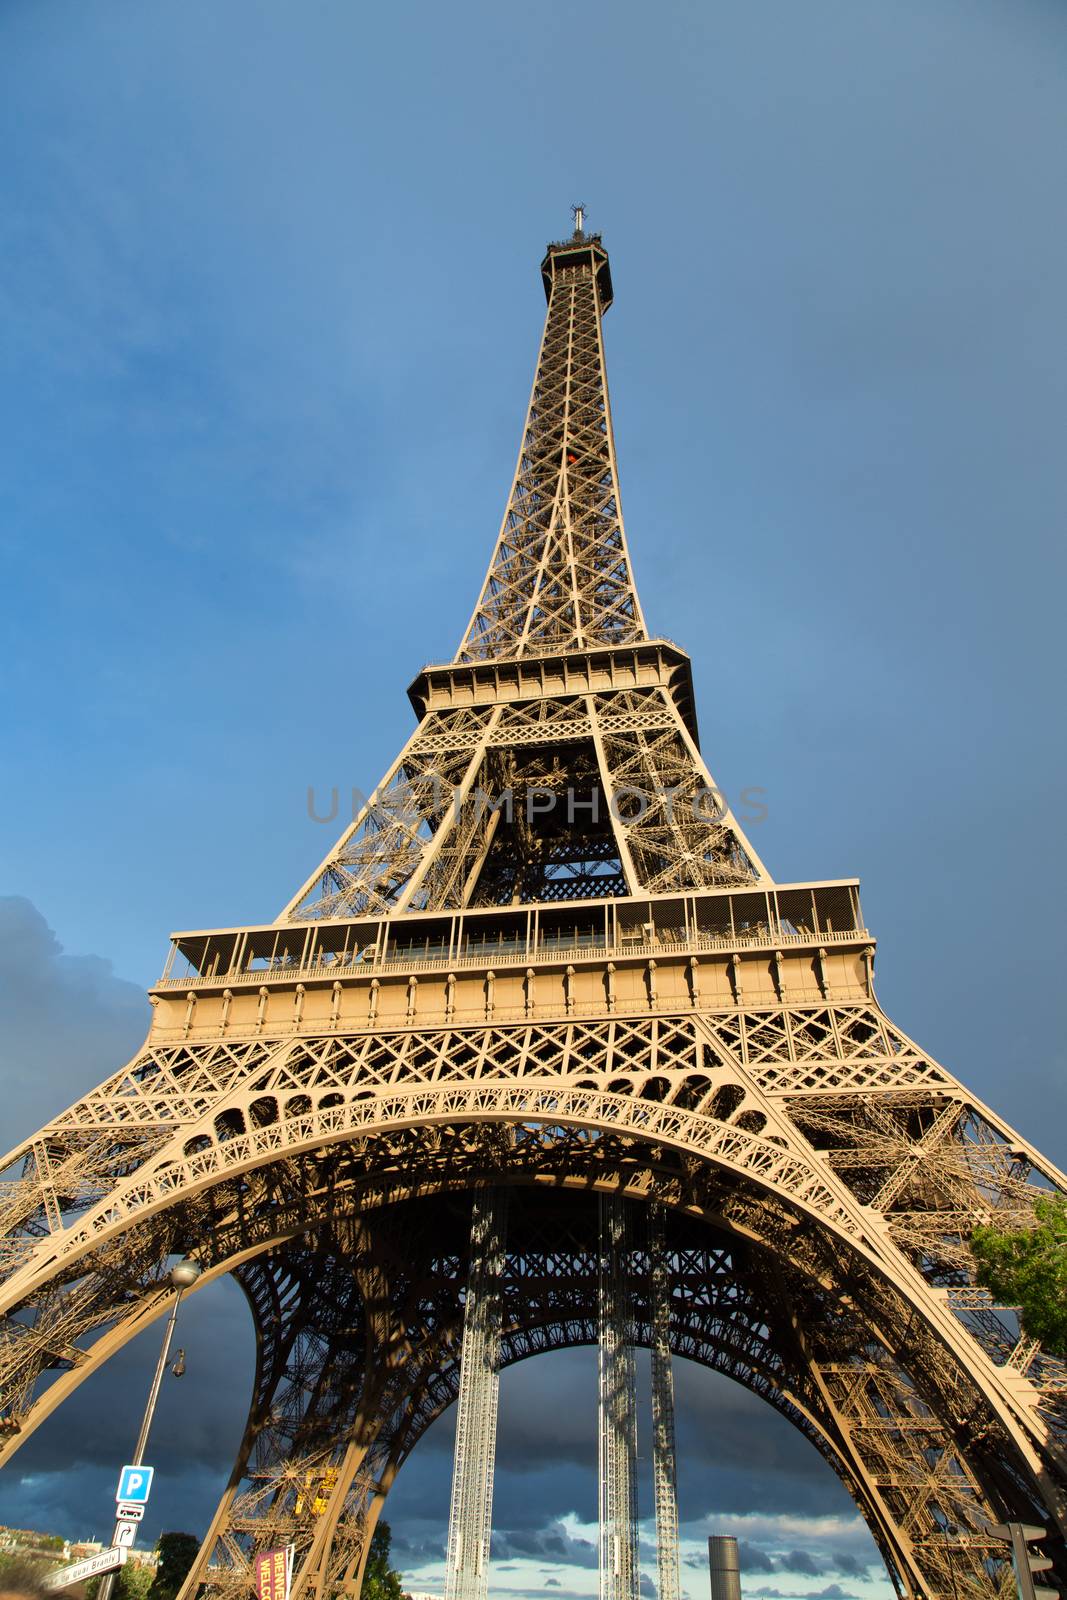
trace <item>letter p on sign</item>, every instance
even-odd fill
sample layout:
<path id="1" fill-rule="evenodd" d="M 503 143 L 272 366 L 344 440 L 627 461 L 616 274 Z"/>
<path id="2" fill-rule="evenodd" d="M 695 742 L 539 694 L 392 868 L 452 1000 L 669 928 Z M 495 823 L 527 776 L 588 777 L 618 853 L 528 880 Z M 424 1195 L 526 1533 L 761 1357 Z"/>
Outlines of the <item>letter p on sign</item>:
<path id="1" fill-rule="evenodd" d="M 122 1468 L 115 1500 L 144 1505 L 148 1500 L 154 1472 L 154 1467 L 127 1465 Z"/>

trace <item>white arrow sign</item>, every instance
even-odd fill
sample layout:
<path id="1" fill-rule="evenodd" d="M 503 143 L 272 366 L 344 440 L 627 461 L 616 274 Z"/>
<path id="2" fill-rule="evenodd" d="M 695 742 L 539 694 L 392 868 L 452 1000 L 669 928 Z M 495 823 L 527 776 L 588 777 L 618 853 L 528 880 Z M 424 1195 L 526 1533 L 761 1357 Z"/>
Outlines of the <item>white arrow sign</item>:
<path id="1" fill-rule="evenodd" d="M 59 1590 L 96 1575 L 109 1571 L 126 1563 L 129 1552 L 124 1548 L 112 1547 L 77 1563 L 53 1572 L 44 1578 L 42 1586 L 48 1590 Z"/>

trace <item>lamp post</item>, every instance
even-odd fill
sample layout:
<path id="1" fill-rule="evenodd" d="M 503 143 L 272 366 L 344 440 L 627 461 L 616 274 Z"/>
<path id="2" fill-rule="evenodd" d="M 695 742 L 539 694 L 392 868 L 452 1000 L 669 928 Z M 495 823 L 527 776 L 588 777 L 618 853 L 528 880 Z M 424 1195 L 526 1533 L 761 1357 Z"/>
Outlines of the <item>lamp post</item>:
<path id="1" fill-rule="evenodd" d="M 139 1467 L 142 1463 L 176 1324 L 178 1311 L 184 1292 L 196 1283 L 202 1272 L 201 1264 L 186 1256 L 169 1271 L 170 1282 L 177 1291 L 165 1329 L 164 1336 L 137 1441 L 130 1465 Z M 111 1600 L 116 1573 L 112 1570 L 103 1576 L 95 1600 Z M 116 1543 L 123 1523 L 117 1520 L 112 1542 Z"/>

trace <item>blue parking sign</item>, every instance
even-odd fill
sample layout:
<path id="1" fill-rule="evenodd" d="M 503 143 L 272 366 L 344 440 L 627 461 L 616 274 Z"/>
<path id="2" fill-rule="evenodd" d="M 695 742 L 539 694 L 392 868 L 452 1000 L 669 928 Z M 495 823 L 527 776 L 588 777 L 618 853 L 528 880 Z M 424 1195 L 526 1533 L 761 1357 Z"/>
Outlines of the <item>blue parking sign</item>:
<path id="1" fill-rule="evenodd" d="M 143 1505 L 148 1500 L 154 1471 L 154 1467 L 139 1465 L 125 1465 L 121 1472 L 116 1497 L 117 1501 Z"/>

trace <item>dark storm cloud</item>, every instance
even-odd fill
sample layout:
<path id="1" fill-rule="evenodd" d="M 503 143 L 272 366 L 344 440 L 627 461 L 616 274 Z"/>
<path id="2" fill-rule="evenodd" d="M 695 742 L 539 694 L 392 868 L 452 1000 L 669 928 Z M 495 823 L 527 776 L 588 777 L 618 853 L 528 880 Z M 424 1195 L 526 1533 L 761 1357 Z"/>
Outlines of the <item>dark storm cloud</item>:
<path id="1" fill-rule="evenodd" d="M 837 1552 L 830 1563 L 830 1570 L 838 1572 L 845 1576 L 852 1577 L 862 1577 L 881 1564 L 871 1558 L 865 1561 L 847 1552 Z"/>
<path id="2" fill-rule="evenodd" d="M 187 1370 L 181 1380 L 166 1374 L 146 1459 L 158 1469 L 142 1537 L 153 1538 L 167 1527 L 202 1532 L 226 1481 L 240 1437 L 251 1392 L 254 1340 L 249 1312 L 236 1285 L 228 1281 L 211 1285 L 186 1299 L 179 1318 L 176 1344 L 186 1348 Z M 129 1459 L 157 1357 L 163 1325 L 156 1323 L 87 1380 L 30 1436 L 0 1478 L 0 1524 L 37 1527 L 73 1536 L 105 1533 L 119 1465 Z"/>
<path id="3" fill-rule="evenodd" d="M 536 1530 L 499 1528 L 493 1530 L 492 1551 L 495 1560 L 498 1554 L 501 1559 L 540 1559 L 586 1568 L 597 1568 L 599 1551 L 592 1541 L 572 1536 L 562 1524 L 557 1522 Z"/>
<path id="4" fill-rule="evenodd" d="M 861 1523 L 855 1518 L 829 1526 L 822 1520 L 811 1524 L 811 1548 L 780 1544 L 774 1518 L 766 1518 L 763 1537 L 739 1538 L 740 1567 L 744 1578 L 757 1574 L 777 1573 L 780 1579 L 794 1576 L 809 1578 L 837 1574 L 862 1579 L 882 1573 L 881 1560 Z M 688 1550 L 682 1559 L 684 1566 L 694 1571 L 707 1572 L 707 1556 L 705 1547 Z M 756 1591 L 745 1581 L 745 1591 L 766 1600 L 784 1600 L 784 1594 L 773 1587 L 763 1586 Z M 818 1593 L 824 1600 L 842 1600 L 839 1585 L 831 1583 Z M 794 1523 L 792 1531 L 794 1536 L 803 1526 Z M 736 1526 L 729 1525 L 719 1531 L 737 1531 Z"/>
<path id="5" fill-rule="evenodd" d="M 800 1550 L 791 1550 L 782 1560 L 781 1565 L 784 1569 L 795 1573 L 813 1577 L 817 1577 L 823 1569 L 819 1566 L 808 1552 Z"/>
<path id="6" fill-rule="evenodd" d="M 435 1522 L 429 1532 L 424 1532 L 424 1525 L 409 1517 L 401 1524 L 390 1523 L 392 1534 L 391 1550 L 393 1559 L 403 1567 L 412 1568 L 443 1561 L 446 1553 L 444 1529 Z"/>
<path id="7" fill-rule="evenodd" d="M 762 1548 L 747 1540 L 740 1540 L 738 1548 L 742 1572 L 770 1572 L 775 1570 L 775 1564 L 771 1558 Z M 702 1556 L 699 1565 L 706 1566 L 706 1560 Z"/>
<path id="8" fill-rule="evenodd" d="M 742 1515 L 773 1510 L 777 1515 L 851 1515 L 853 1503 L 831 1470 L 820 1458 L 810 1443 L 766 1402 L 737 1383 L 684 1361 L 675 1362 L 680 1514 L 684 1525 L 708 1516 Z"/>
<path id="9" fill-rule="evenodd" d="M 150 1010 L 142 990 L 114 976 L 110 963 L 94 955 L 66 955 L 41 913 L 22 896 L 0 898 L 0 1075 L 4 1088 L 6 1141 L 22 1138 L 125 1063 L 143 1042 Z M 251 1391 L 254 1343 L 249 1311 L 235 1283 L 212 1284 L 186 1298 L 175 1342 L 187 1349 L 187 1373 L 181 1380 L 166 1377 L 148 1454 L 159 1473 L 144 1531 L 146 1537 L 167 1527 L 202 1529 L 224 1484 L 240 1435 Z M 117 1470 L 132 1449 L 159 1348 L 161 1324 L 155 1324 L 86 1381 L 25 1442 L 11 1466 L 0 1477 L 0 1523 L 42 1527 L 72 1535 L 105 1531 Z"/>
<path id="10" fill-rule="evenodd" d="M 94 955 L 67 955 L 43 916 L 29 900 L 20 896 L 3 896 L 0 901 L 0 1069 L 4 1098 L 0 1155 L 126 1062 L 142 1043 L 148 1028 L 150 1009 L 143 990 L 116 977 L 109 961 Z"/>

